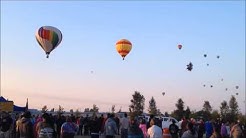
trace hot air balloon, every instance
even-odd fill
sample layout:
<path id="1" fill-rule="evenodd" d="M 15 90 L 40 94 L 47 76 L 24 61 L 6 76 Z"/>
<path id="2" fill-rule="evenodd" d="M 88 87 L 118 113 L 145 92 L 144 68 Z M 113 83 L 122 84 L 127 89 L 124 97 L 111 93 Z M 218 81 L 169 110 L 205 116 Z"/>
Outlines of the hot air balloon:
<path id="1" fill-rule="evenodd" d="M 238 87 L 240 86 L 236 86 L 236 89 L 240 88 Z"/>
<path id="2" fill-rule="evenodd" d="M 116 49 L 118 53 L 122 56 L 123 60 L 124 60 L 124 59 L 131 50 L 132 49 L 132 45 L 131 42 L 126 39 L 123 39 L 119 40 L 116 44 Z"/>
<path id="3" fill-rule="evenodd" d="M 204 57 L 207 57 L 207 54 L 204 54 Z"/>
<path id="4" fill-rule="evenodd" d="M 50 53 L 61 43 L 62 39 L 62 35 L 61 31 L 54 27 L 50 26 L 43 26 L 41 27 L 37 30 L 37 31 L 35 35 L 37 41 L 42 48 L 45 52 L 47 56 L 46 57 L 48 58 Z"/>
<path id="5" fill-rule="evenodd" d="M 224 89 L 227 91 L 228 89 L 229 88 Z"/>
<path id="6" fill-rule="evenodd" d="M 203 87 L 207 86 L 205 85 L 204 83 Z"/>
<path id="7" fill-rule="evenodd" d="M 187 66 L 187 70 L 190 71 L 193 69 L 193 64 L 190 62 Z"/>
<path id="8" fill-rule="evenodd" d="M 238 95 L 238 93 L 235 94 Z"/>
<path id="9" fill-rule="evenodd" d="M 181 51 L 182 46 L 180 43 L 178 46 L 179 51 L 180 49 Z"/>
<path id="10" fill-rule="evenodd" d="M 163 97 L 165 94 L 165 92 L 162 92 Z"/>
<path id="11" fill-rule="evenodd" d="M 209 86 L 212 88 L 213 86 L 214 85 Z"/>
<path id="12" fill-rule="evenodd" d="M 208 62 L 207 65 L 208 66 L 209 66 Z"/>
<path id="13" fill-rule="evenodd" d="M 217 56 L 218 60 L 220 57 L 221 56 Z"/>

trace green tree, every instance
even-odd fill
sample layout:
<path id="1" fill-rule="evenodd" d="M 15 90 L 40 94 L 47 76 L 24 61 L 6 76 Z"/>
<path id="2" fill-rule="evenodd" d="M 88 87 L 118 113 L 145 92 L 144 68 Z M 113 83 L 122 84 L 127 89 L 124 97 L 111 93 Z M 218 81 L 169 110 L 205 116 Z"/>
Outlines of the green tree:
<path id="1" fill-rule="evenodd" d="M 81 114 L 79 110 L 80 109 L 76 109 L 75 113 L 75 117 L 79 117 Z"/>
<path id="2" fill-rule="evenodd" d="M 118 112 L 120 113 L 121 111 L 122 113 L 121 108 L 122 108 L 121 106 Z"/>
<path id="3" fill-rule="evenodd" d="M 212 109 L 211 105 L 210 105 L 209 101 L 204 101 L 203 109 L 206 113 L 207 112 L 211 113 Z"/>
<path id="4" fill-rule="evenodd" d="M 70 109 L 70 113 L 73 114 L 74 113 L 73 109 Z"/>
<path id="5" fill-rule="evenodd" d="M 112 113 L 115 113 L 115 105 L 112 105 L 111 110 Z"/>
<path id="6" fill-rule="evenodd" d="M 59 105 L 57 112 L 58 115 L 60 115 L 64 113 L 64 108 L 63 107 Z"/>
<path id="7" fill-rule="evenodd" d="M 48 109 L 46 105 L 44 105 L 41 110 L 42 113 L 44 113 L 48 111 Z"/>
<path id="8" fill-rule="evenodd" d="M 50 112 L 54 112 L 55 109 L 53 107 L 50 111 Z"/>
<path id="9" fill-rule="evenodd" d="M 229 107 L 226 101 L 223 101 L 221 104 L 220 108 L 220 112 L 222 119 L 227 120 L 228 120 L 229 114 Z"/>
<path id="10" fill-rule="evenodd" d="M 155 98 L 154 100 L 153 96 L 149 102 L 149 106 L 148 110 L 149 114 L 156 115 L 157 115 L 157 108 Z"/>
<path id="11" fill-rule="evenodd" d="M 169 117 L 169 116 L 168 112 L 166 112 L 163 114 L 167 117 Z"/>
<path id="12" fill-rule="evenodd" d="M 188 105 L 185 111 L 185 117 L 190 118 L 191 112 L 189 107 Z"/>
<path id="13" fill-rule="evenodd" d="M 161 109 L 157 109 L 157 116 L 161 116 L 162 114 L 160 110 Z"/>
<path id="14" fill-rule="evenodd" d="M 205 117 L 206 118 L 208 119 L 206 120 L 210 120 L 211 118 L 211 114 L 212 108 L 209 102 L 210 101 L 204 101 L 203 108 L 203 112 L 204 110 L 203 114 Z"/>
<path id="15" fill-rule="evenodd" d="M 131 103 L 129 107 L 130 114 L 132 117 L 140 115 L 143 113 L 145 100 L 144 96 L 139 93 L 141 92 L 135 91 L 133 95 L 132 94 L 133 99 L 130 100 Z"/>
<path id="16" fill-rule="evenodd" d="M 95 117 L 99 111 L 99 109 L 94 103 L 92 109 L 90 109 L 90 112 L 93 112 L 93 117 Z"/>
<path id="17" fill-rule="evenodd" d="M 90 112 L 90 109 L 89 108 L 85 108 L 84 111 L 85 112 Z"/>
<path id="18" fill-rule="evenodd" d="M 229 111 L 230 117 L 231 120 L 229 121 L 236 121 L 238 119 L 239 111 L 238 104 L 236 100 L 235 96 L 232 95 L 230 100 L 229 103 L 230 113 Z"/>
<path id="19" fill-rule="evenodd" d="M 184 115 L 184 103 L 182 99 L 180 98 L 179 98 L 176 104 L 175 104 L 177 108 L 178 109 L 173 111 L 175 112 L 172 113 L 174 117 L 178 119 L 179 120 L 181 120 Z"/>
<path id="20" fill-rule="evenodd" d="M 220 114 L 218 110 L 213 110 L 211 114 L 211 118 L 215 120 L 219 118 L 220 118 Z"/>

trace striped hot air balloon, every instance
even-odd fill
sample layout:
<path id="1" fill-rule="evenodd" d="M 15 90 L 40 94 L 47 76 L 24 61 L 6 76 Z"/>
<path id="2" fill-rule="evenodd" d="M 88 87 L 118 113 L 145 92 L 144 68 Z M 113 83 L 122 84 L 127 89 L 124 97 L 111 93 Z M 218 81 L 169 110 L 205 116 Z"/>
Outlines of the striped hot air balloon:
<path id="1" fill-rule="evenodd" d="M 131 51 L 132 47 L 132 46 L 131 42 L 126 39 L 123 39 L 119 40 L 116 44 L 116 49 L 118 53 L 122 56 L 123 60 L 124 60 L 124 59 L 129 52 Z"/>
<path id="2" fill-rule="evenodd" d="M 47 56 L 46 57 L 48 58 L 51 51 L 53 50 L 61 43 L 62 39 L 62 34 L 60 30 L 54 27 L 50 26 L 44 26 L 40 27 L 37 31 L 35 35 L 37 41 L 42 48 L 45 52 Z"/>

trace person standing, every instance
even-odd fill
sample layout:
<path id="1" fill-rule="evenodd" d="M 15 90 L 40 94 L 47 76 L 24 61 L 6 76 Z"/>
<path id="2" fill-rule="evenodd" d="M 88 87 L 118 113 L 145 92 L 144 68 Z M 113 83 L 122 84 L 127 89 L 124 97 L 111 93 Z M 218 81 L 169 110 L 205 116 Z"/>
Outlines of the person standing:
<path id="1" fill-rule="evenodd" d="M 121 130 L 121 138 L 127 138 L 128 136 L 129 121 L 127 117 L 127 114 L 125 113 L 123 118 L 120 120 Z"/>
<path id="2" fill-rule="evenodd" d="M 56 133 L 55 131 L 54 124 L 49 114 L 45 113 L 42 115 L 42 119 L 44 119 L 38 123 L 36 127 L 37 134 L 38 138 L 56 138 Z"/>
<path id="3" fill-rule="evenodd" d="M 183 134 L 181 137 L 182 138 L 198 138 L 198 135 L 194 128 L 193 123 L 189 122 L 188 121 L 187 127 L 186 125 L 187 129 Z"/>
<path id="4" fill-rule="evenodd" d="M 113 118 L 114 118 L 114 115 L 112 114 L 110 114 L 108 119 L 106 120 L 105 125 L 105 132 L 106 138 L 114 138 L 114 137 L 117 133 L 117 128 L 116 123 Z"/>
<path id="5" fill-rule="evenodd" d="M 63 123 L 61 127 L 61 138 L 74 138 L 75 135 L 78 130 L 78 126 L 73 122 L 72 123 L 72 118 L 68 116 L 66 120 L 67 121 Z"/>
<path id="6" fill-rule="evenodd" d="M 239 122 L 235 122 L 231 129 L 231 133 L 230 131 L 232 138 L 241 138 L 242 136 L 242 130 L 240 126 L 239 127 Z"/>
<path id="7" fill-rule="evenodd" d="M 139 127 L 142 131 L 144 136 L 144 138 L 147 138 L 147 126 L 145 120 L 146 119 L 141 119 L 140 122 Z"/>
<path id="8" fill-rule="evenodd" d="M 173 138 L 178 138 L 178 133 L 179 129 L 177 125 L 176 125 L 174 120 L 172 120 L 172 124 L 169 126 L 169 130 L 172 137 Z"/>
<path id="9" fill-rule="evenodd" d="M 2 112 L 2 115 L 0 119 L 0 138 L 7 138 L 11 137 L 11 130 L 13 126 L 13 120 L 10 115 L 6 112 Z"/>
<path id="10" fill-rule="evenodd" d="M 30 112 L 28 111 L 26 111 L 21 119 L 21 121 L 18 128 L 17 133 L 19 133 L 19 137 L 22 138 L 34 138 L 33 124 L 32 123 L 30 118 L 32 117 Z"/>
<path id="11" fill-rule="evenodd" d="M 156 121 L 154 119 L 154 118 L 150 120 L 150 128 L 148 128 L 147 132 L 147 136 L 150 138 L 162 138 L 162 129 L 158 126 L 156 125 Z"/>

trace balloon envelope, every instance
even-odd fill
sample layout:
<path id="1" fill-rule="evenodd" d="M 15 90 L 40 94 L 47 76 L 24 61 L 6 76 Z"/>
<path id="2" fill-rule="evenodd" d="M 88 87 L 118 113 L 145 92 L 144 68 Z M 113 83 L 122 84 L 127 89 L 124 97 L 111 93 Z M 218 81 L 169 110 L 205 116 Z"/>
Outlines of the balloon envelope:
<path id="1" fill-rule="evenodd" d="M 117 41 L 116 45 L 116 49 L 118 53 L 122 56 L 122 57 L 124 61 L 124 58 L 128 55 L 132 48 L 132 45 L 130 41 L 126 39 L 122 39 L 118 41 Z"/>
<path id="2" fill-rule="evenodd" d="M 62 34 L 60 30 L 54 27 L 50 26 L 44 26 L 40 27 L 37 31 L 35 35 L 37 41 L 42 48 L 45 52 L 47 56 L 47 58 L 48 58 L 51 51 L 52 51 L 61 43 L 62 39 Z"/>
<path id="3" fill-rule="evenodd" d="M 182 45 L 178 45 L 178 49 L 181 49 L 182 47 Z"/>

